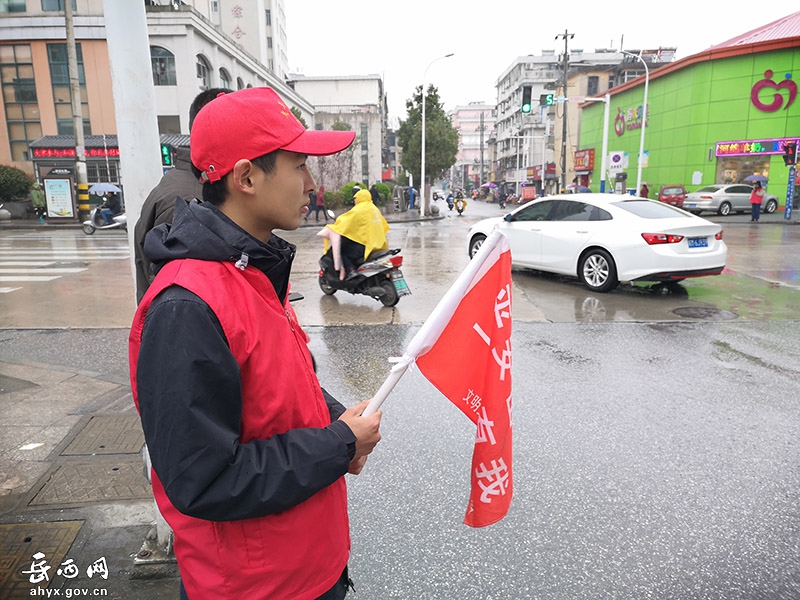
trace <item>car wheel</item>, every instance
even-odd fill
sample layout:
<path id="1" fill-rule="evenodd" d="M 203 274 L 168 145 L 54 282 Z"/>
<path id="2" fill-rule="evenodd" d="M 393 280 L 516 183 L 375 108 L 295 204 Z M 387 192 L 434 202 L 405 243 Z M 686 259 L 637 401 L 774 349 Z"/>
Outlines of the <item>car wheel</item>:
<path id="1" fill-rule="evenodd" d="M 336 289 L 329 285 L 325 276 L 319 276 L 319 285 L 322 292 L 326 295 L 332 295 L 336 293 Z"/>
<path id="2" fill-rule="evenodd" d="M 386 280 L 380 283 L 384 293 L 379 298 L 381 302 L 384 306 L 391 307 L 395 306 L 399 301 L 399 295 L 392 280 Z"/>
<path id="3" fill-rule="evenodd" d="M 731 212 L 731 204 L 728 202 L 722 202 L 719 207 L 718 210 L 718 214 L 721 216 L 728 216 Z"/>
<path id="4" fill-rule="evenodd" d="M 469 246 L 469 255 L 472 259 L 483 244 L 486 239 L 486 236 L 482 234 L 476 234 L 472 239 Z"/>
<path id="5" fill-rule="evenodd" d="M 600 293 L 605 293 L 610 291 L 617 287 L 618 283 L 616 266 L 612 257 L 607 251 L 600 249 L 593 249 L 586 252 L 580 260 L 578 276 L 581 281 L 586 288 L 592 291 Z"/>
<path id="6" fill-rule="evenodd" d="M 777 202 L 773 199 L 769 199 L 771 200 L 768 200 L 764 208 L 764 212 L 768 214 L 770 214 L 774 213 L 777 209 Z"/>

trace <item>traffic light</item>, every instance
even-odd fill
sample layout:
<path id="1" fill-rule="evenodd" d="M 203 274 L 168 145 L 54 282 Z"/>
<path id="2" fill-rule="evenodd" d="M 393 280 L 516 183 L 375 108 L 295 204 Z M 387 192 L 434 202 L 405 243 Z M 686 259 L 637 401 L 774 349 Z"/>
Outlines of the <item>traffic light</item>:
<path id="1" fill-rule="evenodd" d="M 532 109 L 531 99 L 532 91 L 531 86 L 523 86 L 522 91 L 522 98 L 521 113 L 530 113 Z"/>
<path id="2" fill-rule="evenodd" d="M 783 159 L 786 166 L 792 166 L 797 164 L 797 142 L 792 141 L 784 143 L 784 152 Z"/>
<path id="3" fill-rule="evenodd" d="M 169 145 L 163 144 L 161 146 L 161 150 L 162 166 L 173 166 L 172 150 Z"/>
<path id="4" fill-rule="evenodd" d="M 553 93 L 544 94 L 540 95 L 539 102 L 540 106 L 551 106 L 555 104 L 555 97 Z"/>

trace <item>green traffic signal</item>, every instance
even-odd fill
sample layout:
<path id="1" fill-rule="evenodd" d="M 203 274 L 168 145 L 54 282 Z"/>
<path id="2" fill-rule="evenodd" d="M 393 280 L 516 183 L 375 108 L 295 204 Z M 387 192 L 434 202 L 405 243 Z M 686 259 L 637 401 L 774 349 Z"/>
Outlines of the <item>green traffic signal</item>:
<path id="1" fill-rule="evenodd" d="M 172 166 L 172 153 L 171 149 L 168 145 L 162 144 L 161 147 L 162 162 L 162 166 Z"/>
<path id="2" fill-rule="evenodd" d="M 521 108 L 521 112 L 524 113 L 530 113 L 532 107 L 530 103 L 524 103 Z"/>

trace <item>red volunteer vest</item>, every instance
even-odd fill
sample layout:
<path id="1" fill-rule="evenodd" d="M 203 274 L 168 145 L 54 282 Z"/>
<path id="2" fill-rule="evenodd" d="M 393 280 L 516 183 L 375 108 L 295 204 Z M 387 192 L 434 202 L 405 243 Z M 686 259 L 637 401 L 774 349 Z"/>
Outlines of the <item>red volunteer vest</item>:
<path id="1" fill-rule="evenodd" d="M 183 515 L 171 504 L 154 470 L 152 474 L 153 492 L 161 513 L 175 532 L 174 548 L 189 599 L 312 600 L 329 590 L 339 578 L 348 560 L 350 545 L 346 487 L 344 477 L 293 508 L 267 517 L 227 522 L 214 522 Z M 138 307 L 131 330 L 129 347 L 133 396 L 138 409 L 136 373 L 143 326 L 152 300 L 171 284 L 187 288 L 207 303 L 219 320 L 241 372 L 243 404 L 240 443 L 262 439 L 300 427 L 324 427 L 330 424 L 330 415 L 313 368 L 305 334 L 287 300 L 282 306 L 268 277 L 256 268 L 238 269 L 232 264 L 189 259 L 172 261 L 161 270 Z"/>

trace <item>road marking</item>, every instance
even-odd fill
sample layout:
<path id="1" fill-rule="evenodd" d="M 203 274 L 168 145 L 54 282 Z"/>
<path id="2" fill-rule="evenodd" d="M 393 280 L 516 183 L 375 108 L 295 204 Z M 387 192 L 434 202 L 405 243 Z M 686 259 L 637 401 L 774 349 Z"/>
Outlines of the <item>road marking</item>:
<path id="1" fill-rule="evenodd" d="M 44 267 L 56 264 L 55 261 L 21 261 L 0 261 L 0 267 Z"/>
<path id="2" fill-rule="evenodd" d="M 59 278 L 59 276 L 0 276 L 0 282 L 46 282 L 54 280 Z"/>
<path id="3" fill-rule="evenodd" d="M 68 268 L 0 268 L 0 274 L 6 275 L 34 273 L 39 274 L 72 274 L 81 272 L 87 270 L 86 268 Z"/>
<path id="4" fill-rule="evenodd" d="M 0 294 L 13 292 L 14 291 L 21 289 L 23 288 L 20 288 L 0 287 Z"/>

